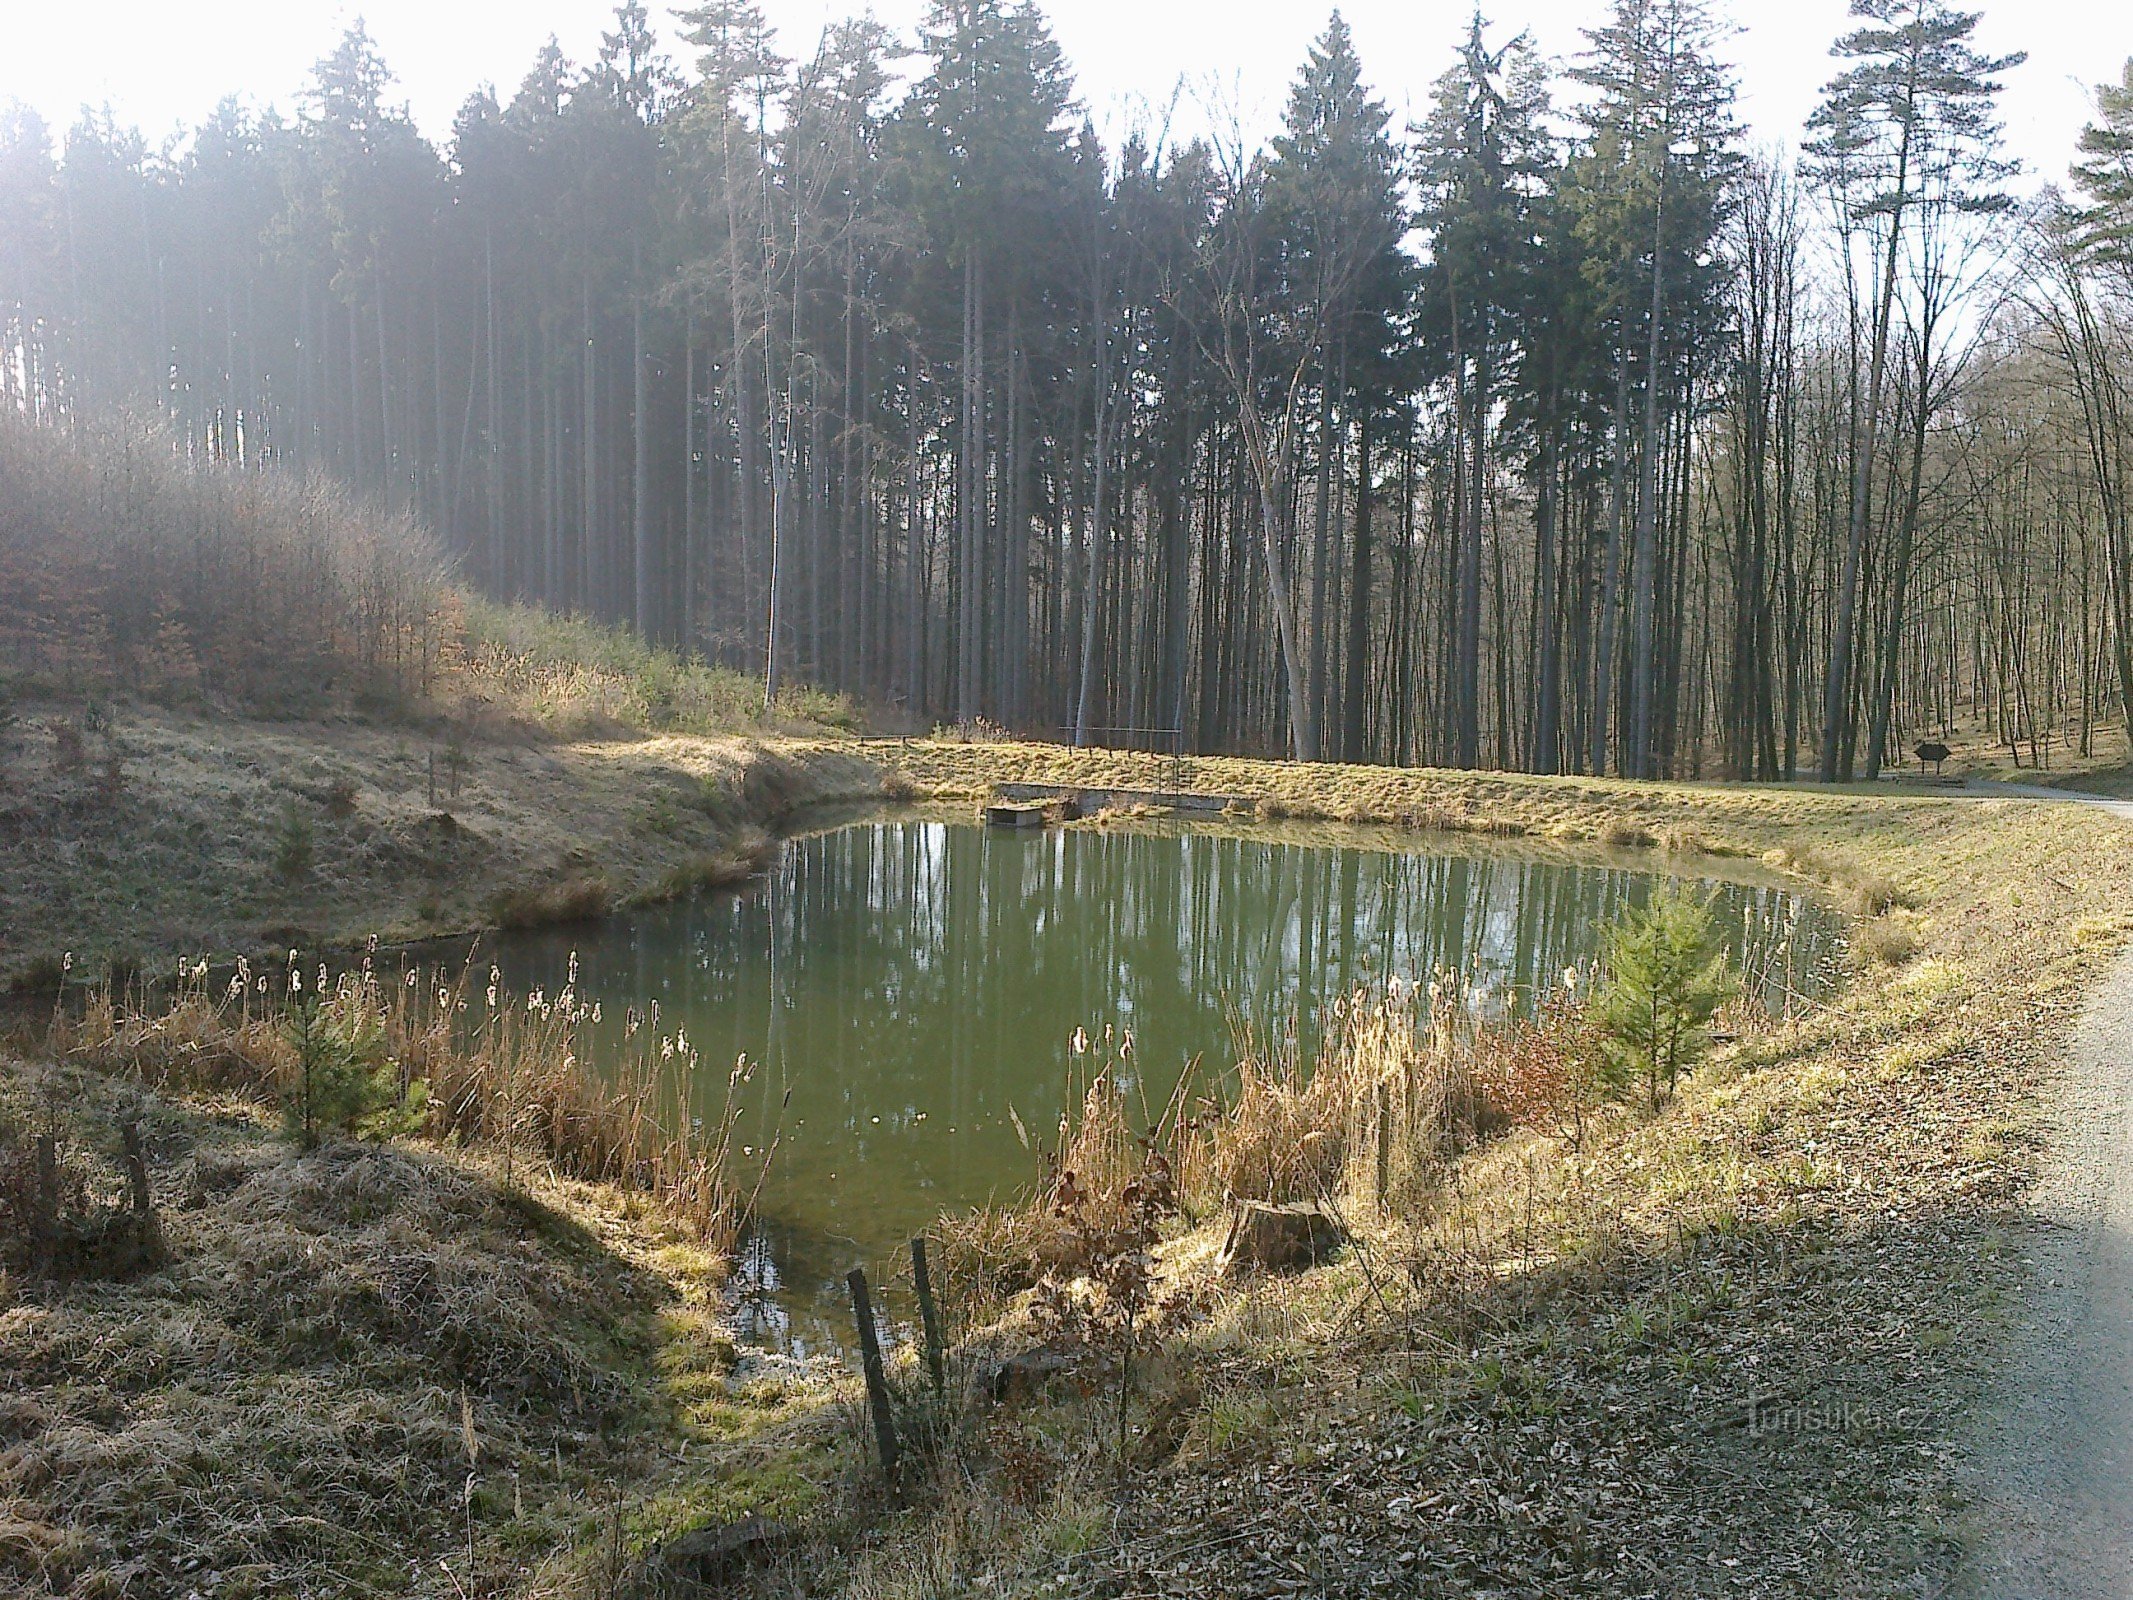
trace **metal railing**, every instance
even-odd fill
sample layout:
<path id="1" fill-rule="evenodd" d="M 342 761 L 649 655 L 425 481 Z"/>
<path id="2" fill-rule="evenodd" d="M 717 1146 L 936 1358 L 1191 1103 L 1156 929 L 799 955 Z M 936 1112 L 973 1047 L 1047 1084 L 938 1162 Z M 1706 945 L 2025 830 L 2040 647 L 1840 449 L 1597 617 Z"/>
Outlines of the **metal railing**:
<path id="1" fill-rule="evenodd" d="M 1181 727 L 1154 728 L 1138 727 L 1092 727 L 1080 731 L 1082 746 L 1166 755 L 1170 781 L 1166 791 L 1173 802 L 1184 793 L 1185 730 Z M 1063 743 L 1074 747 L 1077 742 L 1077 730 L 1071 726 L 1060 730 Z"/>

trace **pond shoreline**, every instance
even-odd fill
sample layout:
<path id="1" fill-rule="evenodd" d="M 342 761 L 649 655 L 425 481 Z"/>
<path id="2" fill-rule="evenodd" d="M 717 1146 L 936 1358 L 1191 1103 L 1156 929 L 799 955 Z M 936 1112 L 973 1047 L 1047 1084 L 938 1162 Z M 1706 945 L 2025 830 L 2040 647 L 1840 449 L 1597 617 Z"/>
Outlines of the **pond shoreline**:
<path id="1" fill-rule="evenodd" d="M 1004 1521 L 962 1498 L 891 1513 L 870 1492 L 845 1380 L 749 1373 L 705 1317 L 716 1292 L 676 1263 L 656 1219 L 592 1188 L 543 1190 L 557 1223 L 515 1224 L 497 1175 L 466 1154 L 411 1148 L 401 1182 L 475 1210 L 399 1214 L 438 1261 L 629 1263 L 628 1317 L 585 1336 L 581 1358 L 629 1395 L 612 1447 L 532 1435 L 484 1367 L 464 1381 L 483 1450 L 474 1520 L 484 1550 L 541 1548 L 541 1594 L 605 1571 L 610 1531 L 581 1497 L 627 1481 L 632 1505 L 619 1537 L 631 1557 L 688 1526 L 756 1511 L 792 1522 L 817 1565 L 864 1539 L 873 1573 L 918 1572 L 945 1537 L 1011 1586 L 1115 1587 L 1182 1570 L 1205 1591 L 1249 1583 L 1225 1552 L 1285 1549 L 1298 1518 L 1339 1532 L 1332 1578 L 1360 1593 L 1423 1540 L 1449 1580 L 1545 1584 L 1566 1549 L 1606 1551 L 1605 1593 L 1639 1594 L 1660 1569 L 1701 1593 L 1751 1570 L 1770 1592 L 1806 1592 L 1837 1571 L 1861 1594 L 1946 1585 L 1981 1539 L 1963 1495 L 1972 1410 L 2029 1290 L 2020 1242 L 2048 1087 L 2079 1002 L 2133 926 L 2133 829 L 2045 802 L 1199 762 L 1187 779 L 1287 814 L 1623 853 L 1646 870 L 1706 857 L 1818 886 L 1858 916 L 1881 954 L 1815 1018 L 1726 1051 L 1658 1117 L 1608 1129 L 1580 1152 L 1525 1134 L 1475 1154 L 1459 1171 L 1462 1254 L 1429 1216 L 1374 1223 L 1363 1252 L 1304 1276 L 1239 1291 L 1215 1277 L 1200 1234 L 1166 1244 L 1163 1269 L 1202 1309 L 1167 1338 L 1138 1409 L 1140 1493 L 1113 1515 L 1114 1472 L 1044 1467 L 1041 1512 Z M 646 794 L 679 804 L 714 770 L 735 777 L 756 760 L 745 742 L 642 740 L 511 755 L 462 813 L 491 851 L 411 853 L 428 809 L 393 733 L 191 721 L 129 711 L 119 721 L 140 773 L 124 812 L 75 824 L 83 879 L 20 918 L 59 873 L 20 832 L 5 842 L 11 971 L 44 946 L 121 953 L 165 927 L 183 952 L 247 948 L 283 903 L 260 839 L 202 850 L 197 829 L 271 816 L 278 773 L 325 788 L 344 765 L 381 778 L 358 802 L 353 884 L 306 895 L 322 932 L 379 909 L 397 926 L 440 861 L 485 884 L 600 867 L 628 899 L 720 837 L 712 818 L 668 824 Z M 241 1106 L 155 1101 L 151 1174 L 180 1259 L 132 1283 L 55 1290 L 18 1278 L 0 1296 L 0 1364 L 27 1375 L 40 1461 L 120 1430 L 190 1427 L 260 1461 L 308 1412 L 278 1375 L 253 1392 L 170 1346 L 154 1382 L 123 1379 L 124 1330 L 242 1311 L 211 1265 L 252 1249 L 259 1197 L 324 1181 Z M 1034 746 L 793 739 L 774 750 L 828 793 L 970 804 L 999 780 L 1146 787 L 1141 758 Z M 403 1477 L 395 1547 L 422 1556 L 463 1548 L 456 1389 L 419 1339 L 344 1377 L 417 1418 L 443 1468 Z M 141 1535 L 86 1465 L 14 1495 L 17 1523 L 76 1564 L 112 1560 Z M 6 1073 L 35 1106 L 47 1072 L 77 1082 L 86 1140 L 104 1140 L 130 1088 L 20 1059 Z M 1028 1401 L 1003 1424 L 1028 1445 L 1102 1433 L 1082 1400 Z M 263 1314 L 288 1323 L 321 1280 L 318 1267 L 258 1286 Z M 297 1527 L 313 1508 L 253 1485 L 246 1516 Z M 303 1545 L 328 1587 L 368 1559 L 354 1545 Z M 221 1143 L 250 1210 L 223 1208 L 204 1161 Z M 237 792 L 211 801 L 196 776 L 213 769 Z M 405 1175 L 441 1163 L 465 1178 Z"/>
<path id="2" fill-rule="evenodd" d="M 1448 974 L 1460 974 L 1460 1013 L 1477 1027 L 1527 1017 L 1595 969 L 1603 933 L 1677 873 L 1691 873 L 1742 978 L 1742 1009 L 1755 1015 L 1801 1010 L 1835 987 L 1844 954 L 1840 919 L 1776 874 L 1739 861 L 1330 824 L 1147 816 L 1006 835 L 981 826 L 968 807 L 864 807 L 805 814 L 762 874 L 731 891 L 615 913 L 601 922 L 492 935 L 478 955 L 512 994 L 569 992 L 595 1015 L 574 1033 L 575 1053 L 596 1068 L 628 1058 L 639 1020 L 688 1053 L 673 1077 L 709 1120 L 730 1066 L 742 1059 L 764 1105 L 741 1123 L 750 1148 L 777 1145 L 756 1212 L 763 1260 L 782 1284 L 785 1309 L 839 1342 L 841 1278 L 850 1265 L 881 1266 L 936 1218 L 1022 1194 L 1043 1175 L 1031 1147 L 1081 1100 L 1073 1039 L 1130 1039 L 1132 1089 L 1154 1115 L 1182 1091 L 1221 1102 L 1233 1094 L 1240 1058 L 1310 1062 L 1358 996 L 1408 995 L 1419 1006 Z"/>

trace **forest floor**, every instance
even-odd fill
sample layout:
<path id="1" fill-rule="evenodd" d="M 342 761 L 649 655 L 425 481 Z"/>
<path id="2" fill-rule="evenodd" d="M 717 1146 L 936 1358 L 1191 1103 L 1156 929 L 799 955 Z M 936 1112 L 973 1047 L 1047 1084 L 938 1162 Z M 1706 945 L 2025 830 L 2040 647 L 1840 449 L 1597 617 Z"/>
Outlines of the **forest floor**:
<path id="1" fill-rule="evenodd" d="M 1183 781 L 1262 815 L 1367 822 L 1613 851 L 1694 876 L 1699 857 L 1757 859 L 1859 912 L 1860 970 L 1830 1005 L 1725 1047 L 1657 1117 L 1604 1117 L 1581 1141 L 1519 1132 L 1469 1155 L 1427 1208 L 1354 1222 L 1359 1248 L 1298 1278 L 1219 1282 L 1204 1231 L 1165 1246 L 1164 1292 L 1181 1310 L 1139 1375 L 1122 1449 L 1109 1387 L 1083 1384 L 956 1416 L 901 1506 L 872 1490 L 848 1381 L 737 1353 L 711 1319 L 714 1269 L 621 1199 L 428 1146 L 293 1151 L 251 1107 L 159 1098 L 68 1064 L 11 1058 L 0 1083 L 13 1116 L 68 1118 L 92 1188 L 112 1189 L 116 1122 L 143 1106 L 167 1260 L 124 1280 L 0 1288 L 0 1575 L 36 1591 L 611 1594 L 674 1534 L 754 1510 L 784 1524 L 760 1592 L 868 1595 L 1933 1595 L 1990 1547 L 1992 1509 L 1965 1471 L 2039 1290 L 2028 1199 L 2045 1167 L 2076 1019 L 2133 930 L 2133 826 L 2107 813 L 2023 798 L 1544 779 L 1193 760 Z M 1169 789 L 1166 760 L 938 740 L 596 740 L 462 750 L 458 797 L 430 802 L 425 742 L 391 728 L 200 725 L 163 713 L 119 712 L 75 764 L 34 710 L 11 728 L 9 804 L 74 793 L 65 821 L 10 822 L 0 880 L 12 960 L 73 950 L 233 953 L 297 924 L 319 937 L 480 926 L 505 892 L 601 878 L 613 903 L 659 890 L 798 798 L 984 794 L 998 780 Z M 275 865 L 290 804 L 313 823 L 310 874 L 293 882 Z M 119 794 L 93 797 L 103 738 L 121 753 Z M 481 843 L 429 848 L 439 812 Z"/>

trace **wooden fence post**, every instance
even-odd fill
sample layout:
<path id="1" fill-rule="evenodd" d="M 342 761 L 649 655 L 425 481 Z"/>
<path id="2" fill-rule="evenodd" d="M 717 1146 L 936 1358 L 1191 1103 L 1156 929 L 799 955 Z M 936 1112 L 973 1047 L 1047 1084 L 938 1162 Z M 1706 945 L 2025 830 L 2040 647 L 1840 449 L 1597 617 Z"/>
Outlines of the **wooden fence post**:
<path id="1" fill-rule="evenodd" d="M 943 1344 L 937 1309 L 931 1285 L 925 1236 L 912 1237 L 910 1248 L 916 1293 L 919 1301 L 929 1370 L 937 1396 L 945 1393 L 945 1369 Z"/>
<path id="2" fill-rule="evenodd" d="M 893 1489 L 896 1483 L 899 1453 L 889 1394 L 873 1310 L 863 1267 L 854 1267 L 847 1277 L 861 1350 L 865 1381 L 884 1477 Z"/>
<path id="3" fill-rule="evenodd" d="M 137 1218 L 147 1218 L 152 1212 L 152 1198 L 144 1146 L 137 1120 L 129 1119 L 122 1124 L 121 1131 L 124 1163 L 128 1181 L 129 1209 Z"/>

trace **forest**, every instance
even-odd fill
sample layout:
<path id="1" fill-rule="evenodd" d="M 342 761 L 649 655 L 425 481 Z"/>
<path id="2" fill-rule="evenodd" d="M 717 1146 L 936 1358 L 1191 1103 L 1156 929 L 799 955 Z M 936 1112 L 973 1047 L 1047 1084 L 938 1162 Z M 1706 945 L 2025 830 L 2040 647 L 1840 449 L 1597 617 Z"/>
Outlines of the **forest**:
<path id="1" fill-rule="evenodd" d="M 2018 57 L 1989 56 L 1946 0 L 1855 0 L 1820 104 L 1791 147 L 1755 147 L 1737 118 L 1730 31 L 1704 0 L 1614 0 L 1566 62 L 1477 17 L 1450 60 L 1377 65 L 1435 77 L 1419 122 L 1397 126 L 1337 12 L 1295 74 L 1276 138 L 1173 137 L 1179 103 L 1106 143 L 1031 0 L 939 0 L 911 43 L 868 18 L 837 24 L 792 60 L 752 0 L 713 0 L 680 13 L 682 57 L 664 54 L 644 5 L 624 0 L 591 63 L 545 48 L 509 97 L 475 91 L 439 149 L 395 103 L 391 71 L 359 23 L 322 59 L 292 114 L 223 108 L 167 148 L 94 111 L 60 135 L 20 106 L 0 114 L 0 405 L 52 424 L 122 409 L 157 419 L 195 460 L 331 476 L 391 516 L 420 518 L 477 589 L 635 630 L 712 664 L 849 693 L 890 723 L 986 726 L 1079 744 L 1643 777 L 1870 779 L 1906 761 L 1912 741 L 1956 735 L 2036 765 L 2091 748 L 2133 696 L 2133 71 L 2100 89 L 2065 183 L 2033 184 L 2004 151 L 1995 98 Z M 145 627 L 196 602 L 178 576 L 140 599 Z"/>

